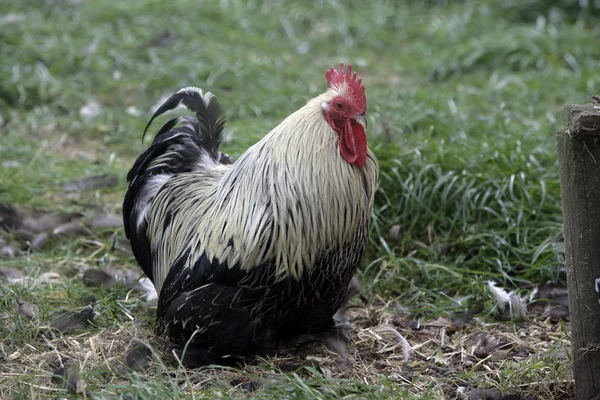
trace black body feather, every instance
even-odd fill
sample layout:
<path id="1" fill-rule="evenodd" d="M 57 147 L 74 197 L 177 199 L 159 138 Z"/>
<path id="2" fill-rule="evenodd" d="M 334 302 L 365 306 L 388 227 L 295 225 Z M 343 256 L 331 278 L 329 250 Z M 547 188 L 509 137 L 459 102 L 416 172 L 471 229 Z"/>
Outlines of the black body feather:
<path id="1" fill-rule="evenodd" d="M 305 274 L 301 280 L 287 279 L 276 283 L 272 274 L 272 266 L 268 264 L 255 267 L 248 273 L 244 273 L 237 267 L 231 269 L 224 265 L 213 266 L 215 272 L 203 278 L 200 285 L 195 281 L 197 270 L 184 270 L 183 265 L 189 254 L 184 254 L 172 267 L 167 278 L 168 286 L 164 286 L 159 297 L 158 317 L 170 338 L 182 349 L 189 342 L 188 346 L 194 350 L 184 357 L 186 364 L 195 365 L 224 362 L 222 357 L 242 357 L 254 354 L 263 354 L 276 350 L 279 342 L 301 335 L 335 329 L 334 315 L 345 300 L 345 295 L 355 268 L 344 269 L 337 280 L 330 280 L 329 268 L 339 260 L 335 250 L 321 256 L 313 274 Z M 347 249 L 355 254 L 358 260 L 364 250 L 365 241 L 362 248 Z"/>

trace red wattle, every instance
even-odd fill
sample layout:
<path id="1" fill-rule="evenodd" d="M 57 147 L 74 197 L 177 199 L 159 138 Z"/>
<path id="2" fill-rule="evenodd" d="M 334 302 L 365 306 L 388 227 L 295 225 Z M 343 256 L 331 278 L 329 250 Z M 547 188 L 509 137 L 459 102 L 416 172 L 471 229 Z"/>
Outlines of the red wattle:
<path id="1" fill-rule="evenodd" d="M 365 135 L 364 127 L 352 120 L 352 127 L 357 157 L 355 161 L 356 166 L 360 168 L 365 164 L 367 157 L 367 153 L 368 151 L 366 133 Z"/>
<path id="2" fill-rule="evenodd" d="M 365 164 L 367 156 L 367 141 L 365 132 L 363 126 L 353 121 L 348 121 L 340 134 L 339 147 L 340 145 L 340 151 L 344 160 L 350 164 L 355 163 L 357 167 L 361 168 Z"/>
<path id="3" fill-rule="evenodd" d="M 339 138 L 339 142 L 340 150 L 341 154 L 345 161 L 350 164 L 355 162 L 358 156 L 355 140 L 352 127 L 349 121 L 344 127 L 340 133 Z"/>

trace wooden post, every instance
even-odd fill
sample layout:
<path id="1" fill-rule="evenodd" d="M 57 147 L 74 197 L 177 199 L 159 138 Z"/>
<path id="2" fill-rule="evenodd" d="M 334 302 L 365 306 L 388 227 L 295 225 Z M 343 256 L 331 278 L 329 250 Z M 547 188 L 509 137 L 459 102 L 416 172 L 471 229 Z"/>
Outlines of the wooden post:
<path id="1" fill-rule="evenodd" d="M 589 104 L 564 106 L 567 119 L 567 131 L 557 133 L 557 145 L 561 187 L 563 218 L 563 231 L 565 246 L 570 313 L 571 317 L 571 335 L 574 359 L 573 370 L 575 380 L 577 400 L 590 400 L 600 395 L 600 306 L 595 289 L 595 280 L 600 277 L 600 101 L 592 96 Z"/>

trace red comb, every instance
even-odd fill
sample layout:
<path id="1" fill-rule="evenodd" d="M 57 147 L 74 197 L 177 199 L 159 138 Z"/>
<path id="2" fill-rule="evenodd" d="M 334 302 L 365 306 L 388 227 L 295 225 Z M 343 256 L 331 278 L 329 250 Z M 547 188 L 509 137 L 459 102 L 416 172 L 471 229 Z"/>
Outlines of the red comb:
<path id="1" fill-rule="evenodd" d="M 346 82 L 354 91 L 358 92 L 362 91 L 364 93 L 365 89 L 361 82 L 361 78 L 357 76 L 357 73 L 352 74 L 352 67 L 349 63 L 348 66 L 347 71 L 344 71 L 344 64 L 340 63 L 339 71 L 332 68 L 326 72 L 326 78 L 328 82 L 328 87 L 338 86 Z"/>
<path id="2" fill-rule="evenodd" d="M 339 71 L 332 68 L 326 72 L 326 78 L 328 82 L 328 86 L 331 88 L 345 84 L 347 85 L 347 90 L 353 99 L 356 108 L 364 114 L 366 107 L 365 87 L 361 83 L 361 78 L 358 77 L 356 73 L 352 74 L 352 66 L 349 64 L 346 72 L 344 69 L 344 64 L 340 63 Z"/>

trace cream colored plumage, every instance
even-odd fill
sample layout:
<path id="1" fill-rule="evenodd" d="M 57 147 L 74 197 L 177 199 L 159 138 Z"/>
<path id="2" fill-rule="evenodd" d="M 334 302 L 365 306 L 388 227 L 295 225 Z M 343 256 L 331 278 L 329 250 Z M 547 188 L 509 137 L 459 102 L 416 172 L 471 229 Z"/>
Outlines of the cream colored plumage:
<path id="1" fill-rule="evenodd" d="M 337 135 L 319 115 L 322 111 L 320 104 L 337 96 L 336 91 L 330 90 L 291 115 L 239 158 L 235 164 L 226 166 L 218 165 L 211 169 L 201 169 L 172 177 L 165 187 L 175 190 L 163 190 L 156 198 L 149 213 L 155 217 L 148 226 L 148 236 L 153 246 L 162 248 L 154 262 L 155 287 L 159 293 L 167 271 L 180 253 L 192 246 L 192 252 L 198 254 L 198 243 L 204 242 L 209 256 L 229 265 L 241 263 L 245 270 L 273 258 L 278 261 L 276 275 L 281 279 L 288 276 L 298 279 L 305 266 L 310 270 L 314 263 L 315 252 L 330 247 L 340 247 L 350 243 L 360 226 L 365 227 L 373 204 L 374 184 L 377 177 L 376 160 L 370 152 L 366 166 L 359 170 L 335 156 Z M 167 209 L 176 205 L 179 211 L 167 230 L 162 230 Z M 178 187 L 186 189 L 186 197 L 179 195 Z M 194 220 L 193 229 L 180 230 Z M 233 238 L 235 253 L 228 244 L 229 238 Z M 288 150 L 301 147 L 303 151 L 296 154 Z M 196 261 L 191 257 L 187 262 L 188 268 Z M 272 231 L 264 228 L 274 221 Z M 264 247 L 271 240 L 272 246 Z"/>
<path id="2" fill-rule="evenodd" d="M 270 339 L 286 335 L 294 327 L 318 330 L 331 324 L 331 318 L 339 306 L 366 246 L 378 169 L 376 159 L 369 150 L 360 168 L 340 155 L 337 115 L 329 113 L 332 102 L 348 99 L 347 108 L 360 107 L 361 98 L 354 98 L 357 86 L 348 70 L 322 94 L 288 117 L 235 161 L 218 151 L 222 127 L 219 107 L 213 95 L 196 88 L 180 90 L 157 114 L 182 102 L 196 112 L 199 124 L 190 118 L 174 120 L 159 132 L 152 147 L 137 161 L 129 176 L 130 186 L 124 207 L 125 225 L 137 258 L 160 294 L 158 315 L 170 338 L 183 345 L 197 328 L 193 343 L 200 351 L 193 357 L 207 361 L 230 354 L 261 353 Z M 196 148 L 189 157 L 180 155 L 196 140 Z M 232 324 L 241 330 L 239 337 L 225 324 Z M 354 117 L 364 120 L 363 111 Z M 178 123 L 184 127 L 172 129 Z"/>

